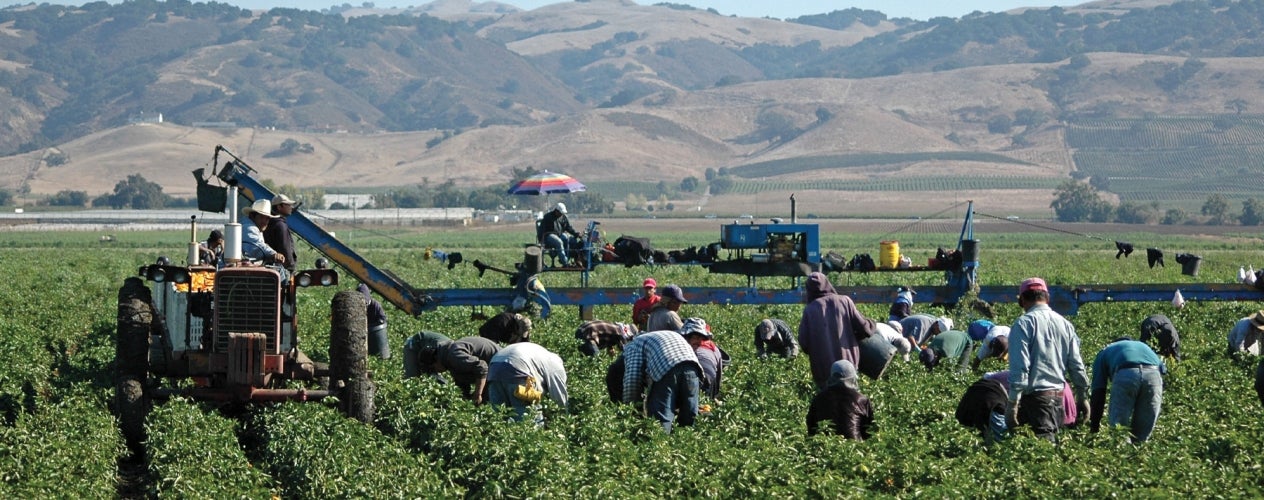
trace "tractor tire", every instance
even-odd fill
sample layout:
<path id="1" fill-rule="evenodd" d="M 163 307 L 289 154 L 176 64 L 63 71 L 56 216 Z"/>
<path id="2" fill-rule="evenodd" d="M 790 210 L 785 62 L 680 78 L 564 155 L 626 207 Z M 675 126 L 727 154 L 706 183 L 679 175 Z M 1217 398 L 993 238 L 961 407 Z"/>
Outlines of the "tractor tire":
<path id="1" fill-rule="evenodd" d="M 115 410 L 120 429 L 130 450 L 135 454 L 143 453 L 143 444 L 146 439 L 144 424 L 151 407 L 151 402 L 145 392 L 143 381 L 129 376 L 118 380 L 116 385 L 115 404 Z"/>
<path id="2" fill-rule="evenodd" d="M 116 354 L 116 379 L 121 380 L 128 377 L 144 380 L 148 377 L 151 333 L 155 323 L 155 315 L 151 300 L 150 290 L 140 278 L 133 277 L 127 279 L 118 294 Z"/>
<path id="3" fill-rule="evenodd" d="M 346 416 L 370 424 L 375 417 L 375 387 L 368 374 L 368 356 L 366 303 L 363 294 L 353 290 L 344 290 L 336 294 L 332 300 L 332 318 L 329 359 L 331 384 L 340 390 L 339 407 Z"/>

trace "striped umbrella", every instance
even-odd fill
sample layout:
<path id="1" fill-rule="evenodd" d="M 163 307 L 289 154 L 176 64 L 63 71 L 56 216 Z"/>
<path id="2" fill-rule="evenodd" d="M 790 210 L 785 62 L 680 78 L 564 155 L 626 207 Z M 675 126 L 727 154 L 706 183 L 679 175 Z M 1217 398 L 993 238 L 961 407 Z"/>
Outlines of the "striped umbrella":
<path id="1" fill-rule="evenodd" d="M 508 194 L 521 195 L 537 195 L 560 194 L 586 191 L 586 187 L 574 178 L 564 174 L 545 171 L 519 181 L 509 188 Z"/>

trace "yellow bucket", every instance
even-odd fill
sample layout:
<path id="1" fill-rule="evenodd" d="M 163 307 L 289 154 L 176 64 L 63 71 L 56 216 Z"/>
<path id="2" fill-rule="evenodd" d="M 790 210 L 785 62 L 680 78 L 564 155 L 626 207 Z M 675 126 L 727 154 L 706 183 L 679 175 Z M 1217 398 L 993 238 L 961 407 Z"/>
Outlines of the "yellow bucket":
<path id="1" fill-rule="evenodd" d="M 892 240 L 888 241 L 881 241 L 880 246 L 879 267 L 886 269 L 895 269 L 898 265 L 900 254 L 899 245 L 898 241 Z"/>

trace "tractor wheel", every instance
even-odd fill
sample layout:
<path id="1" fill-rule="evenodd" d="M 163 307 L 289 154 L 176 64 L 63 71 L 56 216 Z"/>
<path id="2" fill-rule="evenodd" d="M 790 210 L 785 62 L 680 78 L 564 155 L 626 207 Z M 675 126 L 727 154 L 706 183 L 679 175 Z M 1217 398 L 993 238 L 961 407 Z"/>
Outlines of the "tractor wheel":
<path id="1" fill-rule="evenodd" d="M 336 388 L 340 388 L 339 405 L 344 415 L 366 423 L 373 422 L 375 411 L 374 400 L 375 388 L 368 374 L 367 317 L 364 295 L 354 290 L 345 290 L 336 294 L 332 301 L 332 320 L 329 358 L 331 383 Z"/>
<path id="2" fill-rule="evenodd" d="M 150 293 L 143 280 L 133 277 L 127 279 L 118 294 L 116 354 L 116 377 L 119 381 L 129 376 L 141 380 L 147 379 L 149 368 L 150 336 L 154 326 L 155 316 Z"/>
<path id="3" fill-rule="evenodd" d="M 131 376 L 119 379 L 116 385 L 115 404 L 115 409 L 121 431 L 129 448 L 134 453 L 143 453 L 143 443 L 146 438 L 144 424 L 151 407 L 151 403 L 145 392 L 143 382 Z"/>

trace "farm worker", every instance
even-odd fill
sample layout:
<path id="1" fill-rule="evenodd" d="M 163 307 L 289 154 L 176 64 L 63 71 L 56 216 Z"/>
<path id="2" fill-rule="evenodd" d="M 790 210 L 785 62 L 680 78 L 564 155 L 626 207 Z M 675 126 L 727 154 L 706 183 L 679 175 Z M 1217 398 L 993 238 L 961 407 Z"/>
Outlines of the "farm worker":
<path id="1" fill-rule="evenodd" d="M 1148 440 L 1154 428 L 1162 406 L 1163 381 L 1162 376 L 1166 374 L 1166 366 L 1160 358 L 1147 344 L 1124 337 L 1109 344 L 1098 353 L 1093 363 L 1092 396 L 1091 401 L 1090 428 L 1094 433 L 1099 430 L 1106 398 L 1106 388 L 1110 385 L 1110 403 L 1107 420 L 1109 425 L 1130 427 L 1133 443 L 1139 443 Z"/>
<path id="2" fill-rule="evenodd" d="M 823 389 L 814 396 L 810 404 L 807 419 L 808 436 L 812 436 L 823 432 L 841 435 L 848 439 L 863 441 L 870 436 L 869 429 L 873 422 L 873 408 L 870 400 L 859 391 L 856 367 L 849 360 L 839 360 L 831 365 L 830 374 Z"/>
<path id="3" fill-rule="evenodd" d="M 950 330 L 954 324 L 951 318 L 934 316 L 923 314 L 913 314 L 899 321 L 901 325 L 903 334 L 910 344 L 912 351 L 917 352 L 935 335 L 941 332 Z"/>
<path id="4" fill-rule="evenodd" d="M 1060 425 L 1063 428 L 1073 428 L 1080 419 L 1080 408 L 1077 407 L 1077 401 L 1074 392 L 1069 384 L 1064 383 L 1061 392 L 1061 404 L 1063 412 L 1063 416 Z M 1010 374 L 1009 370 L 1000 370 L 1002 371 L 989 372 L 984 374 L 983 378 L 1001 383 L 1008 395 L 1009 388 Z M 1083 417 L 1087 419 L 1088 413 L 1088 406 L 1083 407 Z"/>
<path id="5" fill-rule="evenodd" d="M 575 331 L 575 338 L 580 341 L 579 351 L 588 356 L 594 356 L 603 349 L 607 354 L 614 354 L 616 349 L 620 349 L 640 332 L 636 326 L 626 323 L 622 323 L 599 320 L 584 321 Z"/>
<path id="6" fill-rule="evenodd" d="M 682 426 L 692 426 L 698 414 L 701 367 L 694 350 L 677 331 L 662 330 L 641 334 L 625 345 L 623 354 L 620 359 L 624 364 L 621 400 L 626 403 L 641 402 L 646 386 L 650 389 L 644 399 L 644 409 L 647 414 L 659 421 L 667 434 L 672 431 L 674 421 Z"/>
<path id="7" fill-rule="evenodd" d="M 564 203 L 558 202 L 555 207 L 543 216 L 537 226 L 537 243 L 553 251 L 562 266 L 567 268 L 569 260 L 567 253 L 573 242 L 579 239 L 580 235 L 571 225 L 566 215 L 567 209 Z"/>
<path id="8" fill-rule="evenodd" d="M 1008 337 L 1010 333 L 1010 326 L 992 325 L 982 340 L 973 360 L 971 362 L 971 368 L 977 371 L 981 363 L 990 358 L 996 358 L 1006 362 L 1008 361 Z"/>
<path id="9" fill-rule="evenodd" d="M 1237 321 L 1228 336 L 1229 351 L 1232 356 L 1243 352 L 1253 355 L 1260 355 L 1260 337 L 1264 329 L 1264 309 Z"/>
<path id="10" fill-rule="evenodd" d="M 438 373 L 449 372 L 466 399 L 470 399 L 477 405 L 485 402 L 488 365 L 491 359 L 500 349 L 496 343 L 486 338 L 470 336 L 458 340 L 440 343 L 432 357 L 422 356 L 422 370 L 428 373 Z"/>
<path id="11" fill-rule="evenodd" d="M 902 286 L 897 288 L 897 294 L 896 298 L 890 307 L 888 321 L 900 321 L 912 314 L 912 309 L 915 292 L 908 287 Z"/>
<path id="12" fill-rule="evenodd" d="M 955 417 L 960 424 L 980 431 L 986 443 L 989 444 L 1004 439 L 1006 432 L 1005 413 L 1008 400 L 1005 385 L 998 381 L 990 378 L 984 377 L 970 385 L 959 402 L 955 412 Z M 1001 372 L 1005 374 L 1008 381 L 1008 372 Z"/>
<path id="13" fill-rule="evenodd" d="M 245 220 L 241 221 L 242 231 L 242 257 L 261 261 L 267 264 L 284 264 L 285 256 L 279 253 L 265 241 L 263 231 L 278 217 L 272 213 L 271 201 L 267 200 L 256 200 L 252 205 L 241 209 L 242 216 Z"/>
<path id="14" fill-rule="evenodd" d="M 562 359 L 556 354 L 537 344 L 523 341 L 509 345 L 499 350 L 491 359 L 487 372 L 488 397 L 491 405 L 510 406 L 516 411 L 515 420 L 522 421 L 529 409 L 539 403 L 545 394 L 565 410 L 568 401 L 567 376 Z M 543 424 L 543 416 L 537 414 L 535 420 L 537 424 Z"/>
<path id="15" fill-rule="evenodd" d="M 285 257 L 284 267 L 292 273 L 295 269 L 296 263 L 296 255 L 294 243 L 286 219 L 298 205 L 294 200 L 283 194 L 278 194 L 270 200 L 278 215 L 268 227 L 264 229 L 264 239 L 270 246 Z"/>
<path id="16" fill-rule="evenodd" d="M 1089 381 L 1080 352 L 1079 339 L 1072 324 L 1048 306 L 1049 297 L 1047 284 L 1042 278 L 1034 277 L 1022 281 L 1019 288 L 1019 304 L 1026 312 L 1015 321 L 1008 336 L 1010 380 L 1007 422 L 1012 430 L 1017 424 L 1029 424 L 1037 436 L 1055 442 L 1057 432 L 1065 414 L 1061 400 L 1063 387 L 1068 381 L 1076 391 L 1077 413 L 1080 420 L 1086 416 Z"/>
<path id="17" fill-rule="evenodd" d="M 927 347 L 919 353 L 919 359 L 929 372 L 945 360 L 955 365 L 958 371 L 967 371 L 971 357 L 973 342 L 967 333 L 959 330 L 950 330 L 934 335 Z"/>
<path id="18" fill-rule="evenodd" d="M 634 302 L 632 312 L 632 322 L 636 327 L 642 331 L 646 331 L 647 324 L 646 323 L 649 317 L 650 311 L 654 305 L 660 301 L 661 297 L 656 293 L 657 285 L 656 280 L 652 277 L 644 279 L 643 288 L 644 294 Z"/>
<path id="19" fill-rule="evenodd" d="M 1162 314 L 1154 314 L 1143 320 L 1140 326 L 1140 335 L 1139 340 L 1144 343 L 1156 342 L 1158 346 L 1156 353 L 1165 358 L 1169 357 L 1175 360 L 1180 361 L 1180 342 L 1179 335 L 1174 325 L 1168 317 Z"/>
<path id="20" fill-rule="evenodd" d="M 217 265 L 222 257 L 224 249 L 225 241 L 223 233 L 220 229 L 215 229 L 210 232 L 207 240 L 199 245 L 199 262 L 204 265 Z"/>
<path id="21" fill-rule="evenodd" d="M 875 334 L 881 335 L 886 341 L 890 343 L 896 348 L 896 352 L 902 355 L 905 362 L 910 361 L 911 345 L 903 335 L 902 330 L 902 325 L 897 321 L 889 321 L 885 323 L 875 322 Z"/>
<path id="22" fill-rule="evenodd" d="M 489 339 L 501 344 L 511 344 L 524 341 L 529 341 L 533 325 L 531 319 L 523 314 L 511 312 L 502 312 L 488 319 L 479 329 L 479 336 Z"/>
<path id="23" fill-rule="evenodd" d="M 390 358 L 390 351 L 387 324 L 387 316 L 383 307 L 380 302 L 373 298 L 369 287 L 364 283 L 360 283 L 356 289 L 363 294 L 366 304 L 366 315 L 368 330 L 368 353 L 385 360 Z"/>
<path id="24" fill-rule="evenodd" d="M 446 380 L 440 373 L 436 373 L 432 368 L 439 349 L 443 344 L 452 342 L 450 338 L 440 333 L 429 331 L 422 331 L 406 339 L 403 347 L 404 355 L 403 363 L 405 379 L 419 376 L 427 372 L 437 381 L 442 384 L 447 384 Z"/>
<path id="25" fill-rule="evenodd" d="M 701 368 L 700 391 L 704 393 L 712 400 L 717 400 L 724 370 L 727 364 L 728 356 L 714 341 L 714 336 L 708 324 L 702 318 L 692 317 L 685 321 L 679 332 L 694 350 Z"/>
<path id="26" fill-rule="evenodd" d="M 658 293 L 660 300 L 651 307 L 646 323 L 646 328 L 641 331 L 658 331 L 667 330 L 678 331 L 684 323 L 678 312 L 681 306 L 688 303 L 684 296 L 683 291 L 678 285 L 670 284 L 661 289 Z"/>
<path id="27" fill-rule="evenodd" d="M 792 358 L 797 356 L 799 352 L 799 346 L 789 325 L 783 320 L 772 318 L 766 318 L 755 327 L 755 345 L 757 356 L 762 359 L 771 354 L 775 354 L 785 358 Z"/>
<path id="28" fill-rule="evenodd" d="M 875 329 L 874 321 L 866 317 L 858 310 L 850 297 L 838 294 L 826 276 L 818 271 L 808 275 L 804 296 L 805 306 L 798 329 L 798 341 L 804 353 L 808 356 L 814 382 L 818 389 L 825 387 L 833 363 L 844 358 L 857 367 L 860 359 L 859 342 L 873 334 Z"/>

